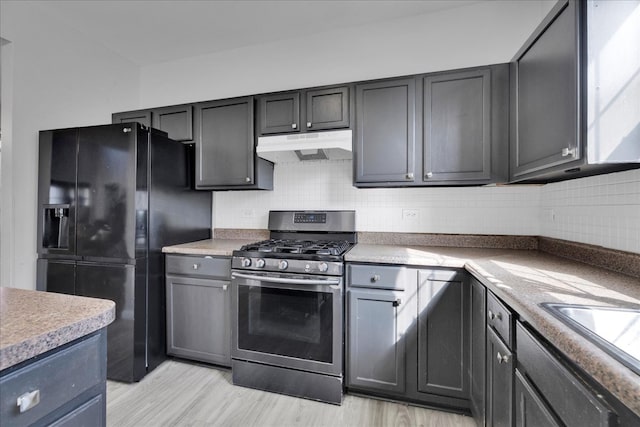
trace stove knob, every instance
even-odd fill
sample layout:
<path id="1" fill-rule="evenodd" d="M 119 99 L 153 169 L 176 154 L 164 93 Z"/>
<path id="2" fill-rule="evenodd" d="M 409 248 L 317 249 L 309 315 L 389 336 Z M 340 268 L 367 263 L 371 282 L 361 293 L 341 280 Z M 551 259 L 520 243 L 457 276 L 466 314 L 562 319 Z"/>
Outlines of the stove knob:
<path id="1" fill-rule="evenodd" d="M 328 264 L 324 262 L 323 262 L 318 265 L 318 270 L 321 272 L 327 272 L 328 270 Z"/>
<path id="2" fill-rule="evenodd" d="M 265 265 L 265 260 L 263 259 L 258 259 L 256 262 L 256 267 L 259 268 L 263 268 Z"/>
<path id="3" fill-rule="evenodd" d="M 285 260 L 281 260 L 278 264 L 278 266 L 280 270 L 284 270 L 287 269 L 288 265 L 288 262 Z"/>
<path id="4" fill-rule="evenodd" d="M 251 265 L 251 259 L 249 258 L 243 258 L 241 261 L 242 268 L 243 267 L 250 267 Z"/>

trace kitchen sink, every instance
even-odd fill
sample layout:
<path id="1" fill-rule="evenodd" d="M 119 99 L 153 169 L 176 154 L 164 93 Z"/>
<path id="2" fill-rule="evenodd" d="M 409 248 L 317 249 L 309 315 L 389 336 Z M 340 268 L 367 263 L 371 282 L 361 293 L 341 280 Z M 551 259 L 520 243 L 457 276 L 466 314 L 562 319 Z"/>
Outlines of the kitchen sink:
<path id="1" fill-rule="evenodd" d="M 583 305 L 555 303 L 542 303 L 541 306 L 574 330 L 589 340 L 636 373 L 640 376 L 640 309 L 628 309 Z"/>

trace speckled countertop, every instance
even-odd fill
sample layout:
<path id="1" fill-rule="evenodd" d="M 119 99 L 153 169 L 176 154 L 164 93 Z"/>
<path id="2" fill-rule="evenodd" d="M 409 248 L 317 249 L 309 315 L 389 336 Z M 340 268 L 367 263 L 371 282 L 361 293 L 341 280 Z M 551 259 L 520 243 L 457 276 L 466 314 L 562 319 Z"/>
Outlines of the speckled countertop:
<path id="1" fill-rule="evenodd" d="M 0 371 L 98 330 L 110 324 L 115 319 L 115 302 L 108 300 L 4 287 L 0 287 Z"/>
<path id="2" fill-rule="evenodd" d="M 222 256 L 231 256 L 233 251 L 238 249 L 242 246 L 247 244 L 254 243 L 256 239 L 251 240 L 239 239 L 207 239 L 188 243 L 164 247 L 162 250 L 165 253 L 174 254 Z"/>
<path id="3" fill-rule="evenodd" d="M 514 309 L 522 320 L 527 322 L 573 362 L 588 373 L 635 413 L 640 415 L 640 377 L 557 319 L 538 305 L 543 302 L 556 302 L 633 308 L 640 309 L 640 278 L 624 275 L 534 250 L 454 248 L 368 244 L 358 244 L 344 257 L 347 261 L 439 267 L 464 268 L 476 277 L 490 290 Z"/>

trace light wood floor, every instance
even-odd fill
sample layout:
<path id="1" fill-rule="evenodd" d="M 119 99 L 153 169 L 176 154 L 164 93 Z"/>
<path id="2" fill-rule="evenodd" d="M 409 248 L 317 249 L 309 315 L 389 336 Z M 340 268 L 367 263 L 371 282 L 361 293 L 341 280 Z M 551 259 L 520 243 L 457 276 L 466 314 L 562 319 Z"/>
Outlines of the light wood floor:
<path id="1" fill-rule="evenodd" d="M 138 427 L 175 426 L 278 426 L 361 426 L 365 427 L 384 426 L 474 426 L 473 420 L 469 417 L 411 406 L 348 395 L 344 399 L 342 406 L 338 406 L 236 386 L 232 385 L 230 371 L 170 360 L 157 368 L 136 385 L 107 381 L 107 425 L 117 427 L 133 426 Z"/>

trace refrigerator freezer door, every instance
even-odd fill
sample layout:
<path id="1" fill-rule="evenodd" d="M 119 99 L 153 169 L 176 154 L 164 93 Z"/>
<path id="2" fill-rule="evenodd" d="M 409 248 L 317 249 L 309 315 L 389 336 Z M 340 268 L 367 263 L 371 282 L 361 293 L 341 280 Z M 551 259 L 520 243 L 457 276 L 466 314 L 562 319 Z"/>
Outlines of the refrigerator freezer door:
<path id="1" fill-rule="evenodd" d="M 76 235 L 77 255 L 83 258 L 121 260 L 125 262 L 135 258 L 136 184 L 137 163 L 136 149 L 137 129 L 135 125 L 110 125 L 79 128 L 78 164 L 77 237 Z"/>
<path id="2" fill-rule="evenodd" d="M 108 343 L 107 348 L 107 378 L 114 380 L 128 382 L 138 381 L 146 374 L 146 295 L 145 272 L 146 268 L 143 264 L 138 268 L 132 265 L 125 265 L 78 262 L 76 273 L 76 295 L 108 299 L 116 302 L 116 318 L 107 328 Z"/>
<path id="3" fill-rule="evenodd" d="M 37 259 L 37 279 L 36 288 L 37 290 L 61 293 L 75 295 L 75 261 L 68 261 L 49 259 Z"/>

